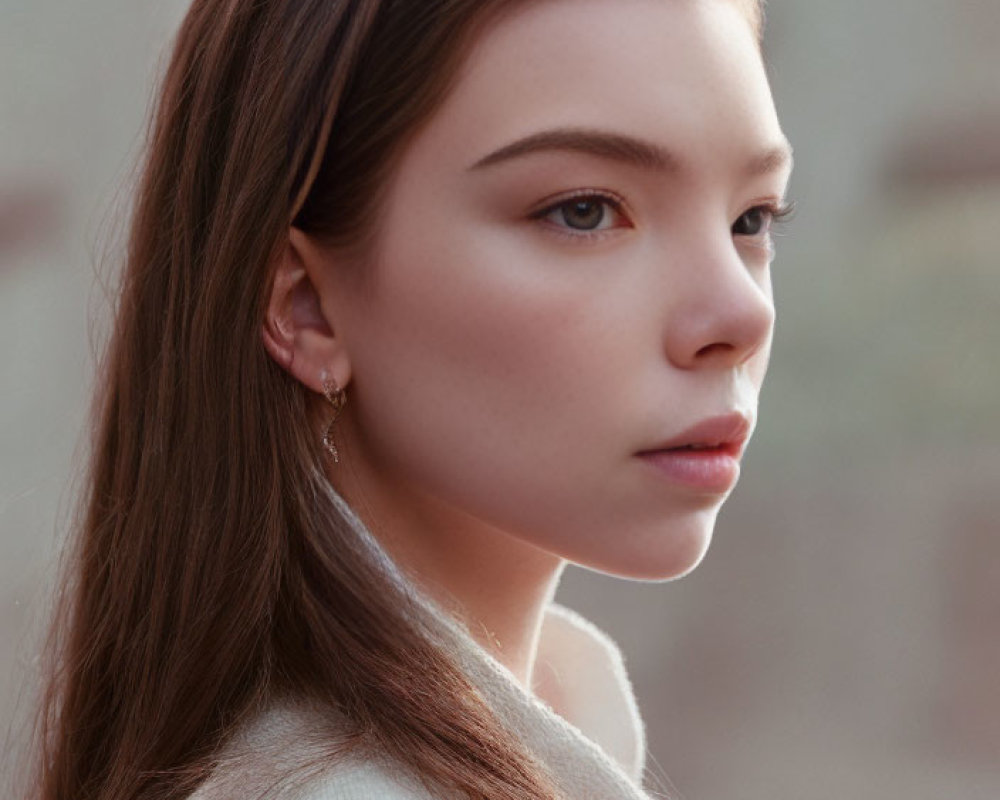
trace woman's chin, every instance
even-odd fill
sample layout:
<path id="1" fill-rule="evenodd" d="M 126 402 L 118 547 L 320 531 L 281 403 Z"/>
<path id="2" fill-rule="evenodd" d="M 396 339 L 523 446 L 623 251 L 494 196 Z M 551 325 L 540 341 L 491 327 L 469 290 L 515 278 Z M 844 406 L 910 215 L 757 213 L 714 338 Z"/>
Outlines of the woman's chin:
<path id="1" fill-rule="evenodd" d="M 717 508 L 662 524 L 653 530 L 623 532 L 605 540 L 615 546 L 581 559 L 571 559 L 580 565 L 593 570 L 623 578 L 644 581 L 670 581 L 683 577 L 693 571 L 705 557 L 712 539 Z"/>

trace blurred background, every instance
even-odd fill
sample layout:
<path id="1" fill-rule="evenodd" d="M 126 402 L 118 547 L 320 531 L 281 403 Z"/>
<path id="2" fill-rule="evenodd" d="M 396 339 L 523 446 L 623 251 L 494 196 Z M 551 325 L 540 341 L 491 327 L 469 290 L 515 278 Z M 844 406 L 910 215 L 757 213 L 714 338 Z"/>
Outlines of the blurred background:
<path id="1" fill-rule="evenodd" d="M 834 4 L 770 0 L 766 49 L 776 100 L 798 162 L 790 193 L 798 215 L 782 235 L 774 273 L 780 320 L 760 421 L 739 488 L 722 513 L 711 553 L 694 574 L 669 586 L 627 583 L 576 570 L 566 576 L 559 598 L 610 632 L 623 648 L 647 722 L 652 770 L 669 777 L 683 797 L 741 800 L 868 798 L 995 800 L 1000 796 L 1000 154 L 1000 6 L 995 0 L 843 0 Z M 187 2 L 118 0 L 0 0 L 0 638 L 0 743 L 34 671 L 33 660 L 62 534 L 70 514 L 94 365 L 93 347 L 106 323 L 105 287 L 116 266 L 113 246 L 125 211 L 153 83 Z"/>

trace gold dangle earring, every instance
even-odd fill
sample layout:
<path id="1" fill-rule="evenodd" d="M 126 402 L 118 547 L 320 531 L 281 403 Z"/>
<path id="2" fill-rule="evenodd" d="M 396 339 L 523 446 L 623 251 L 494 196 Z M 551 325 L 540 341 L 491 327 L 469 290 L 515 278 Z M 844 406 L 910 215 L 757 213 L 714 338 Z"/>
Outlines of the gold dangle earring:
<path id="1" fill-rule="evenodd" d="M 333 409 L 333 415 L 328 424 L 322 439 L 324 447 L 332 457 L 335 463 L 339 463 L 339 454 L 334 439 L 334 427 L 346 402 L 346 392 L 332 379 L 324 376 L 322 384 L 324 396 Z"/>

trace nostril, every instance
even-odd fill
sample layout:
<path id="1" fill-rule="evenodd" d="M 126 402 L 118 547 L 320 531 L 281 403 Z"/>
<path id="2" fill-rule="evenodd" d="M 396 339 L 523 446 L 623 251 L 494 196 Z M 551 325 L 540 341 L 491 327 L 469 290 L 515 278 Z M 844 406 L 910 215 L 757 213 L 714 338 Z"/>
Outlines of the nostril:
<path id="1" fill-rule="evenodd" d="M 696 358 L 705 358 L 711 356 L 724 354 L 729 355 L 734 348 L 732 344 L 724 342 L 717 342 L 705 346 L 699 349 L 696 354 Z"/>

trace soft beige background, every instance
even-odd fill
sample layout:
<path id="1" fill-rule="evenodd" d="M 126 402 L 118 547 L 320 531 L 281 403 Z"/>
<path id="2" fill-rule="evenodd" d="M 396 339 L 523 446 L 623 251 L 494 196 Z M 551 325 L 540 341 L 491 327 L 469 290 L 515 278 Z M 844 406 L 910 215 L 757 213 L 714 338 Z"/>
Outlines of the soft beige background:
<path id="1" fill-rule="evenodd" d="M 866 798 L 993 800 L 1000 796 L 1000 262 L 1000 4 L 991 0 L 842 0 L 833 4 L 771 0 L 767 49 L 777 101 L 798 161 L 791 191 L 800 211 L 781 244 L 775 273 L 780 317 L 773 364 L 744 478 L 721 518 L 712 552 L 695 574 L 673 585 L 638 585 L 573 571 L 561 596 L 615 635 L 626 654 L 648 723 L 652 760 L 687 799 Z M 74 451 L 79 449 L 93 367 L 91 340 L 105 315 L 101 278 L 137 150 L 157 62 L 186 5 L 182 0 L 0 0 L 0 723 L 6 730 L 32 667 L 35 623 L 46 614 L 46 588 L 72 499 Z"/>

